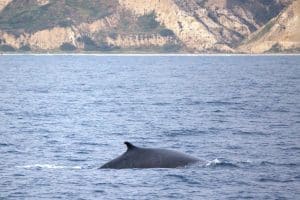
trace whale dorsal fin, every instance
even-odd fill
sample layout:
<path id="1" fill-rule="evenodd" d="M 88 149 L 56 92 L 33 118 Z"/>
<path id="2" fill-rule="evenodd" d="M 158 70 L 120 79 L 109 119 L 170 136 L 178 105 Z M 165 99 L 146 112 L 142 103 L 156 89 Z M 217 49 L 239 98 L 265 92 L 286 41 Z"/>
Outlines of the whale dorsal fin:
<path id="1" fill-rule="evenodd" d="M 127 151 L 132 150 L 138 148 L 129 142 L 125 141 L 124 143 L 127 147 Z"/>

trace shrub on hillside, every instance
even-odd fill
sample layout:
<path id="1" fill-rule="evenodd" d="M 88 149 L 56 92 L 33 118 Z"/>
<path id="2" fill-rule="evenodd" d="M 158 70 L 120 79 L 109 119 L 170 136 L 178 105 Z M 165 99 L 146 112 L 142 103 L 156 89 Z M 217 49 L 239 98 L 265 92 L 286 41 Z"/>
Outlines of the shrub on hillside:
<path id="1" fill-rule="evenodd" d="M 72 21 L 70 20 L 66 20 L 58 22 L 58 25 L 61 27 L 68 27 L 72 25 Z"/>
<path id="2" fill-rule="evenodd" d="M 20 47 L 19 50 L 22 51 L 30 51 L 32 49 L 27 45 L 23 45 L 25 46 Z"/>
<path id="3" fill-rule="evenodd" d="M 87 51 L 95 51 L 99 50 L 98 46 L 97 45 L 90 37 L 86 36 L 82 36 L 81 38 L 78 38 L 78 41 L 83 43 L 84 45 L 84 50 Z"/>
<path id="4" fill-rule="evenodd" d="M 156 16 L 154 12 L 147 14 L 139 17 L 137 22 L 140 27 L 145 31 L 150 31 L 158 27 L 159 26 L 159 22 L 156 21 L 155 16 Z"/>
<path id="5" fill-rule="evenodd" d="M 76 48 L 73 44 L 69 43 L 64 43 L 60 46 L 60 50 L 65 51 L 72 51 L 76 50 Z"/>
<path id="6" fill-rule="evenodd" d="M 164 45 L 163 46 L 162 48 L 164 52 L 178 52 L 180 50 L 181 46 L 177 44 L 173 44 L 169 43 Z"/>
<path id="7" fill-rule="evenodd" d="M 161 30 L 160 29 L 159 34 L 164 37 L 169 36 L 174 36 L 175 35 L 173 31 L 169 29 L 166 28 Z"/>
<path id="8" fill-rule="evenodd" d="M 13 46 L 7 45 L 0 45 L 0 51 L 7 52 L 11 52 L 15 51 L 15 48 L 11 47 Z"/>
<path id="9" fill-rule="evenodd" d="M 282 51 L 282 48 L 280 44 L 278 43 L 276 43 L 273 45 L 272 46 L 267 52 L 273 53 L 277 53 Z"/>

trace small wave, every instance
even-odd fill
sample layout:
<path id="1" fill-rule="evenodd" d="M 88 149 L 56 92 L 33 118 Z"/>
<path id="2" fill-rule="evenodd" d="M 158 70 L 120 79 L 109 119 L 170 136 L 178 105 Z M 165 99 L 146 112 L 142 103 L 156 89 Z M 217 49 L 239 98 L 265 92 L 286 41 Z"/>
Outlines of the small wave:
<path id="1" fill-rule="evenodd" d="M 17 173 L 12 175 L 15 177 L 24 177 L 26 175 L 24 174 Z"/>
<path id="2" fill-rule="evenodd" d="M 98 101 L 95 101 L 89 104 L 101 105 L 105 104 L 105 102 L 101 100 L 96 100 Z"/>
<path id="3" fill-rule="evenodd" d="M 212 112 L 219 113 L 224 112 L 221 110 L 215 110 Z"/>
<path id="4" fill-rule="evenodd" d="M 174 137 L 177 136 L 187 136 L 200 135 L 209 133 L 203 130 L 193 129 L 178 129 L 180 130 L 175 130 L 165 131 L 164 133 L 165 135 Z"/>
<path id="5" fill-rule="evenodd" d="M 44 164 L 36 164 L 32 165 L 28 165 L 20 166 L 16 166 L 17 168 L 32 169 L 82 169 L 82 167 L 80 166 L 64 166 L 60 165 Z"/>
<path id="6" fill-rule="evenodd" d="M 298 175 L 293 178 L 298 179 L 300 180 L 300 175 Z"/>
<path id="7" fill-rule="evenodd" d="M 233 145 L 229 145 L 228 144 L 227 149 L 231 149 L 235 150 L 238 149 L 242 149 L 242 147 L 241 146 Z"/>
<path id="8" fill-rule="evenodd" d="M 73 158 L 68 158 L 68 161 L 77 162 L 85 162 L 86 160 L 87 159 Z"/>
<path id="9" fill-rule="evenodd" d="M 5 151 L 5 153 L 16 154 L 24 154 L 24 152 L 17 150 L 7 150 L 9 151 Z"/>
<path id="10" fill-rule="evenodd" d="M 105 191 L 103 190 L 94 190 L 95 193 L 105 193 Z"/>
<path id="11" fill-rule="evenodd" d="M 273 166 L 271 165 L 275 166 L 279 166 L 290 167 L 295 167 L 300 165 L 296 163 L 277 163 L 266 161 L 262 161 L 260 164 L 260 165 L 265 166 Z"/>
<path id="12" fill-rule="evenodd" d="M 198 185 L 201 183 L 197 180 L 195 180 L 191 177 L 188 177 L 184 175 L 174 174 L 170 174 L 166 175 L 166 177 L 171 178 L 177 179 L 187 183 L 189 184 L 193 184 Z"/>
<path id="13" fill-rule="evenodd" d="M 272 178 L 261 178 L 257 180 L 260 182 L 277 182 L 284 183 L 293 182 L 294 180 L 289 179 L 283 180 Z"/>
<path id="14" fill-rule="evenodd" d="M 151 105 L 158 106 L 166 106 L 171 104 L 172 103 L 162 102 L 156 102 L 158 103 L 154 103 Z"/>
<path id="15" fill-rule="evenodd" d="M 207 167 L 227 167 L 234 168 L 238 168 L 239 166 L 233 163 L 222 160 L 220 160 L 217 158 L 211 161 L 209 161 L 204 165 Z"/>
<path id="16" fill-rule="evenodd" d="M 268 134 L 263 132 L 257 131 L 259 132 L 256 132 L 252 131 L 254 132 L 250 131 L 236 131 L 238 132 L 234 132 L 231 134 L 238 135 L 250 135 L 248 136 L 253 135 L 261 135 L 259 136 L 270 135 Z"/>
<path id="17" fill-rule="evenodd" d="M 204 103 L 205 102 L 199 101 L 193 101 L 191 102 L 190 102 L 186 105 L 200 105 Z"/>
<path id="18" fill-rule="evenodd" d="M 101 144 L 94 142 L 75 142 L 75 144 L 77 144 L 81 146 L 81 145 L 94 146 L 101 146 Z"/>
<path id="19" fill-rule="evenodd" d="M 287 150 L 300 150 L 300 147 L 289 147 L 291 148 L 287 148 Z"/>
<path id="20" fill-rule="evenodd" d="M 205 103 L 219 106 L 226 105 L 237 105 L 242 104 L 237 102 L 222 101 L 208 101 Z"/>
<path id="21" fill-rule="evenodd" d="M 284 108 L 279 108 L 272 111 L 275 112 L 286 113 L 290 112 L 288 109 Z"/>
<path id="22" fill-rule="evenodd" d="M 0 143 L 0 147 L 4 146 L 2 147 L 11 146 L 13 145 L 9 143 L 8 143 Z"/>
<path id="23" fill-rule="evenodd" d="M 284 128 L 288 127 L 288 125 L 286 124 L 279 123 L 281 124 L 272 124 L 268 126 L 271 128 Z"/>

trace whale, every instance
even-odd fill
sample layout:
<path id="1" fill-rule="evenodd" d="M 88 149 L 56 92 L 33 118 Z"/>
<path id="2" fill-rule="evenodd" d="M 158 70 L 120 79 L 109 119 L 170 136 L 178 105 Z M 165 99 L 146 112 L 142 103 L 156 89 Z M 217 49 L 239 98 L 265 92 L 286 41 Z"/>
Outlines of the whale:
<path id="1" fill-rule="evenodd" d="M 123 143 L 127 146 L 127 151 L 121 155 L 114 159 L 101 166 L 100 169 L 118 169 L 141 168 L 175 168 L 182 167 L 198 162 L 199 160 L 198 158 L 173 150 L 164 149 L 158 148 L 146 148 L 138 147 L 127 141 Z"/>

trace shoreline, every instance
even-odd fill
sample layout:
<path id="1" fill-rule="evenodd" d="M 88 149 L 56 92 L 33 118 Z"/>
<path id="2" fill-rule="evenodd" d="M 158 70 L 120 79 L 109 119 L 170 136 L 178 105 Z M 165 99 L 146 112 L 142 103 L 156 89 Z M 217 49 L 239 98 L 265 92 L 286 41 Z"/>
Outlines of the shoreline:
<path id="1" fill-rule="evenodd" d="M 177 57 L 175 56 L 182 57 L 216 57 L 221 56 L 219 57 L 232 56 L 254 56 L 252 57 L 259 56 L 300 56 L 300 53 L 286 53 L 279 54 L 281 53 L 267 54 L 217 54 L 219 53 L 213 54 L 183 54 L 185 53 L 179 54 L 171 54 L 151 54 L 143 53 L 137 54 L 139 53 L 127 54 L 121 54 L 115 53 L 117 54 L 90 53 L 0 53 L 0 56 L 90 56 L 111 57 L 140 57 L 148 57 L 146 56 L 153 57 Z"/>

